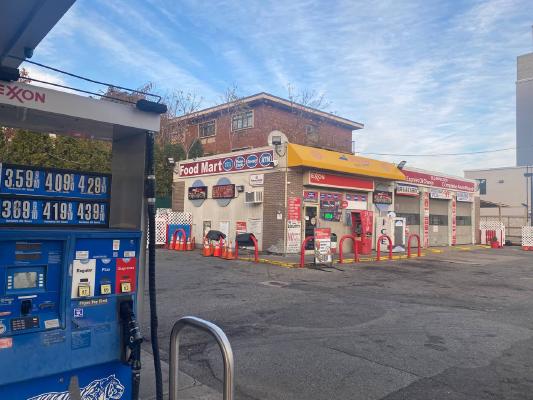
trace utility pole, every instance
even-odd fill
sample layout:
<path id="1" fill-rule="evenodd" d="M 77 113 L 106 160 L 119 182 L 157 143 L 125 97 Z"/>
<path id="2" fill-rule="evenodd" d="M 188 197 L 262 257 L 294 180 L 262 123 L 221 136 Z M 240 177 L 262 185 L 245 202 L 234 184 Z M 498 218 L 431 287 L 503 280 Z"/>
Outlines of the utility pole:
<path id="1" fill-rule="evenodd" d="M 529 204 L 529 225 L 533 227 L 533 172 L 531 172 L 529 172 L 529 166 L 527 166 L 526 169 L 527 173 L 524 173 L 524 177 L 526 177 L 526 186 L 527 184 L 527 178 L 529 178 L 530 199 Z M 533 171 L 533 167 L 532 166 L 532 171 Z"/>

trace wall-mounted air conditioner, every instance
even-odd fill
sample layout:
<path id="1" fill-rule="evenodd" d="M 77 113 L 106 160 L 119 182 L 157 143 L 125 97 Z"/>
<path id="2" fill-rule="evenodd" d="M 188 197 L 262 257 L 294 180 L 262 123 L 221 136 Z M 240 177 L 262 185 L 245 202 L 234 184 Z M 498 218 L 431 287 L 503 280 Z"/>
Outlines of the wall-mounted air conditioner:
<path id="1" fill-rule="evenodd" d="M 263 191 L 256 190 L 258 191 L 255 191 L 245 192 L 245 203 L 249 204 L 253 204 L 262 203 L 263 201 Z"/>

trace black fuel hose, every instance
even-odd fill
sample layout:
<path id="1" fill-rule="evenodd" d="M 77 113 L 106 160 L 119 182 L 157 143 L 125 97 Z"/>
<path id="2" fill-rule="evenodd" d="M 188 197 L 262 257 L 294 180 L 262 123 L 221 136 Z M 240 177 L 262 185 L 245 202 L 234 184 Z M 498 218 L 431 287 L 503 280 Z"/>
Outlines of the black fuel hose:
<path id="1" fill-rule="evenodd" d="M 148 279 L 149 293 L 151 341 L 153 355 L 155 375 L 156 400 L 163 400 L 163 387 L 161 363 L 158 340 L 158 322 L 156 292 L 155 253 L 155 217 L 156 213 L 155 198 L 155 160 L 154 156 L 155 132 L 147 131 L 146 156 L 146 180 L 145 195 L 147 200 L 148 230 Z"/>

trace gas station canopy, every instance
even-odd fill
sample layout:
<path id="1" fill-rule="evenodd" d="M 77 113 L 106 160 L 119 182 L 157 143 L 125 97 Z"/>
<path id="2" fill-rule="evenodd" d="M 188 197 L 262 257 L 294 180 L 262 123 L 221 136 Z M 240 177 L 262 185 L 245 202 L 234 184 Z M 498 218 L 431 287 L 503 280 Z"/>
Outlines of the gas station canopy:
<path id="1" fill-rule="evenodd" d="M 395 180 L 405 180 L 405 176 L 394 164 L 390 163 L 358 156 L 294 144 L 288 144 L 288 167 L 295 167 L 302 166 L 304 167 L 315 168 L 351 174 Z"/>
<path id="2" fill-rule="evenodd" d="M 0 66 L 18 68 L 22 61 L 6 56 L 11 55 L 22 59 L 27 58 L 26 49 L 33 50 L 41 41 L 61 18 L 67 10 L 71 7 L 75 0 L 20 0 L 16 1 L 3 1 L 1 6 L 0 21 Z"/>

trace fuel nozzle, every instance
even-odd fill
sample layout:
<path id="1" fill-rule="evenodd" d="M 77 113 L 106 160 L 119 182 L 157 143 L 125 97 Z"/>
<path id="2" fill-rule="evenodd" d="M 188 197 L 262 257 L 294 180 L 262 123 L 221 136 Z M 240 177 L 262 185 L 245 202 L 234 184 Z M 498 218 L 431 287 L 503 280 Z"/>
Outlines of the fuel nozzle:
<path id="1" fill-rule="evenodd" d="M 120 316 L 124 324 L 125 330 L 125 335 L 127 338 L 127 346 L 133 349 L 141 344 L 143 340 L 138 322 L 137 322 L 135 314 L 133 310 L 133 303 L 130 299 L 129 301 L 125 301 L 120 304 Z"/>

